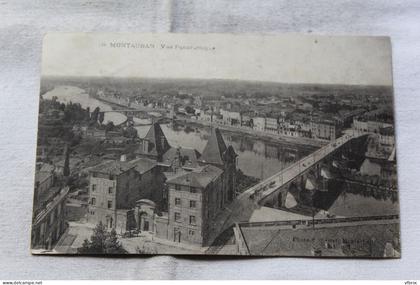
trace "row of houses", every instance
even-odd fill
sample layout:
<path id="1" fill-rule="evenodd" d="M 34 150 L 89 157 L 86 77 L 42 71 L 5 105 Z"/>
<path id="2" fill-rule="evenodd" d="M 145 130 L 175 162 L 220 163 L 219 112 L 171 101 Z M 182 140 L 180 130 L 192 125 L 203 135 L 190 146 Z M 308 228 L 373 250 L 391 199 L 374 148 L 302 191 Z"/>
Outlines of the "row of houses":
<path id="1" fill-rule="evenodd" d="M 339 134 L 342 126 L 335 120 L 317 119 L 310 119 L 302 116 L 298 119 L 288 119 L 283 115 L 273 116 L 275 115 L 258 115 L 253 112 L 246 112 L 242 113 L 238 111 L 234 111 L 221 109 L 219 114 L 216 114 L 209 110 L 207 111 L 198 112 L 195 117 L 196 119 L 221 125 L 226 125 L 241 128 L 252 129 L 256 131 L 285 136 L 310 138 L 324 140 L 335 140 Z"/>

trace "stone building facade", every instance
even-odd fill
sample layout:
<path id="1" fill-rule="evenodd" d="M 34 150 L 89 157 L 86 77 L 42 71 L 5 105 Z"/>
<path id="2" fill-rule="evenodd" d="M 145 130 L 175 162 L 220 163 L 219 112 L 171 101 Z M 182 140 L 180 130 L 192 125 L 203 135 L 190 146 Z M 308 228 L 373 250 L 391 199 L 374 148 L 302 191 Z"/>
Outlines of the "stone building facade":
<path id="1" fill-rule="evenodd" d="M 163 187 L 155 182 L 160 181 L 158 177 L 158 172 L 156 163 L 150 160 L 141 158 L 130 161 L 107 161 L 96 166 L 90 170 L 89 183 L 89 198 L 88 221 L 94 224 L 101 222 L 109 229 L 116 228 L 118 232 L 124 232 L 130 229 L 132 222 L 130 219 L 131 211 L 136 205 L 136 200 L 150 198 L 155 196 L 160 197 L 153 191 L 159 191 Z"/>
<path id="2" fill-rule="evenodd" d="M 49 198 L 43 202 L 44 204 L 42 208 L 35 205 L 36 210 L 34 214 L 31 232 L 32 233 L 31 244 L 31 249 L 44 249 L 51 250 L 61 237 L 67 228 L 65 204 L 69 189 L 70 188 L 66 187 L 61 189 L 57 188 L 57 192 Z"/>
<path id="3" fill-rule="evenodd" d="M 166 203 L 166 207 L 162 207 L 164 211 L 158 211 L 159 203 L 155 200 L 144 199 L 137 201 L 134 211 L 134 215 L 136 222 L 136 228 L 140 231 L 146 231 L 154 235 L 158 238 L 165 239 L 173 242 L 190 244 L 200 246 L 208 245 L 211 241 L 208 239 L 212 221 L 219 211 L 236 196 L 236 154 L 231 146 L 227 147 L 219 129 L 214 128 L 202 154 L 194 150 L 169 148 L 166 153 L 161 154 L 160 171 L 164 171 L 166 178 L 163 203 Z M 161 137 L 160 141 L 167 140 Z"/>
<path id="4" fill-rule="evenodd" d="M 206 245 L 208 241 L 207 239 L 210 227 L 210 221 L 215 215 L 222 204 L 224 198 L 222 179 L 223 170 L 212 165 L 207 165 L 190 172 L 183 172 L 178 174 L 171 178 L 166 182 L 168 186 L 168 239 L 172 241 L 200 245 Z"/>
<path id="5" fill-rule="evenodd" d="M 158 124 L 154 123 L 137 151 L 136 159 L 129 161 L 107 161 L 94 167 L 90 170 L 89 201 L 88 221 L 95 224 L 101 221 L 110 229 L 115 228 L 120 234 L 130 230 L 147 232 L 159 238 L 171 241 L 202 246 L 209 244 L 208 238 L 211 222 L 220 210 L 236 196 L 236 160 L 237 156 L 232 146 L 226 145 L 219 129 L 212 129 L 210 137 L 202 154 L 193 149 L 171 147 Z"/>

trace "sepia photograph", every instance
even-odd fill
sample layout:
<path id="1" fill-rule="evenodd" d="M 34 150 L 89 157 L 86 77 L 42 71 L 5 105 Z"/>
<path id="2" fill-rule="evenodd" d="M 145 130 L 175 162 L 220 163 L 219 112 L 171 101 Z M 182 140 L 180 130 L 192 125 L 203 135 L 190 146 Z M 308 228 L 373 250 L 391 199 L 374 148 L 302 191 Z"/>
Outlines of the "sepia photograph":
<path id="1" fill-rule="evenodd" d="M 110 255 L 133 254 L 158 255 L 281 256 L 360 258 L 401 258 L 401 250 L 391 51 L 391 40 L 386 37 L 341 37 L 307 35 L 151 34 L 51 33 L 44 37 L 39 98 L 38 129 L 31 242 L 31 254 Z"/>

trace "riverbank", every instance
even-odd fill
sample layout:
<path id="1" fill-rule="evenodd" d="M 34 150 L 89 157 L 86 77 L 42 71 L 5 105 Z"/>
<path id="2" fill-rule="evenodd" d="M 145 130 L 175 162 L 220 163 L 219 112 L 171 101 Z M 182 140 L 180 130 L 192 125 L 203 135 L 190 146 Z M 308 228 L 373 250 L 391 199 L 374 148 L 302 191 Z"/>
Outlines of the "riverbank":
<path id="1" fill-rule="evenodd" d="M 292 145 L 309 146 L 319 148 L 330 143 L 327 141 L 322 141 L 300 137 L 298 138 L 273 134 L 252 129 L 235 127 L 221 124 L 213 123 L 206 121 L 196 120 L 185 118 L 180 119 L 175 119 L 175 122 L 182 124 L 188 124 L 193 126 L 197 126 L 216 127 L 224 131 L 245 135 L 249 137 L 267 140 L 277 143 L 288 144 Z"/>
<path id="2" fill-rule="evenodd" d="M 188 118 L 179 118 L 174 120 L 177 121 L 175 122 L 200 126 L 214 127 L 218 127 L 219 129 L 235 133 L 245 134 L 251 137 L 256 138 L 268 139 L 274 142 L 286 143 L 291 144 L 297 144 L 307 146 L 311 146 L 319 148 L 329 143 L 328 141 L 324 141 L 307 138 L 286 136 L 277 134 L 273 134 L 265 132 L 247 128 L 242 128 L 205 121 L 192 119 Z M 98 100 L 108 104 L 113 108 L 117 106 L 119 107 L 123 107 L 127 109 L 138 110 L 138 109 L 133 108 L 122 105 L 116 103 L 97 96 L 93 97 Z M 151 109 L 147 111 L 152 111 L 155 109 Z"/>

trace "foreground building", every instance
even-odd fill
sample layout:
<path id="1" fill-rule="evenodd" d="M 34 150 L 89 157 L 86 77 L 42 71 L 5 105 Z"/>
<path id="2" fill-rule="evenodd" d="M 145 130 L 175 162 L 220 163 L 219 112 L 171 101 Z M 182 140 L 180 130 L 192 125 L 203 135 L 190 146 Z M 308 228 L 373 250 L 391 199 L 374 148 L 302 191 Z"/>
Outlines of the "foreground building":
<path id="1" fill-rule="evenodd" d="M 129 161 L 125 161 L 123 157 L 121 161 L 106 161 L 90 169 L 89 184 L 89 198 L 88 221 L 94 224 L 101 222 L 109 229 L 116 228 L 118 232 L 124 232 L 131 227 L 132 220 L 130 220 L 131 210 L 135 207 L 135 203 L 138 199 L 157 197 L 162 196 L 153 192 L 158 191 L 163 187 L 159 183 L 160 180 L 157 169 L 157 164 L 151 160 L 142 158 Z"/>
<path id="2" fill-rule="evenodd" d="M 168 234 L 166 238 L 172 241 L 200 245 L 204 245 L 208 242 L 207 237 L 209 236 L 210 222 L 217 212 L 222 207 L 224 198 L 223 187 L 223 170 L 213 165 L 207 165 L 190 172 L 182 172 L 167 180 L 168 190 Z"/>
<path id="3" fill-rule="evenodd" d="M 211 222 L 220 210 L 236 197 L 236 160 L 237 156 L 233 148 L 226 145 L 219 129 L 212 129 L 211 134 L 202 154 L 193 149 L 171 147 L 159 125 L 154 123 L 135 154 L 139 158 L 129 161 L 123 159 L 119 161 L 112 160 L 104 162 L 90 169 L 89 184 L 89 205 L 88 222 L 95 224 L 102 222 L 109 229 L 115 228 L 120 234 L 134 229 L 141 232 L 147 232 L 155 237 L 175 242 L 204 246 L 211 242 L 208 239 Z"/>
<path id="4" fill-rule="evenodd" d="M 43 195 L 38 195 L 37 191 L 39 188 L 35 190 L 36 199 L 34 205 L 34 213 L 31 232 L 32 230 L 31 247 L 33 249 L 41 249 L 52 250 L 53 248 L 67 228 L 65 205 L 67 196 L 69 191 L 68 187 L 60 189 L 59 187 L 52 187 L 48 189 L 51 195 L 46 195 L 44 191 Z"/>
<path id="5" fill-rule="evenodd" d="M 174 242 L 200 246 L 205 246 L 211 243 L 209 231 L 211 223 L 219 211 L 229 202 L 233 200 L 236 194 L 236 154 L 231 146 L 227 147 L 224 141 L 219 129 L 215 128 L 211 132 L 209 139 L 201 155 L 194 150 L 178 149 L 170 148 L 163 156 L 163 160 L 159 165 L 165 167 L 166 185 L 164 193 L 164 201 L 167 201 L 167 210 L 158 212 L 158 202 L 145 199 L 137 201 L 134 211 L 134 216 L 138 230 L 147 231 L 156 237 Z"/>
<path id="6" fill-rule="evenodd" d="M 271 221 L 237 224 L 234 228 L 237 254 L 244 255 L 303 256 L 357 257 L 396 258 L 400 257 L 399 222 L 398 215 L 359 217 L 346 218 L 307 220 Z"/>

